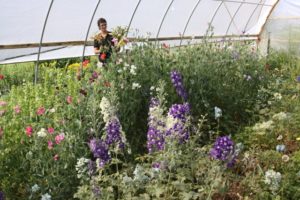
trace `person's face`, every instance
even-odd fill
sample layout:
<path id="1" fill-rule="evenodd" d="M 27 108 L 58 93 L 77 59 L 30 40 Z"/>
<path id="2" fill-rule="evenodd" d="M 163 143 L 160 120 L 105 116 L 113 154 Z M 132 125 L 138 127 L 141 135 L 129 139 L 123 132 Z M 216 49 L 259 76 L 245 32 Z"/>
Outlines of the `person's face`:
<path id="1" fill-rule="evenodd" d="M 107 31 L 107 24 L 105 23 L 100 23 L 99 29 L 103 32 L 104 30 L 104 32 Z"/>

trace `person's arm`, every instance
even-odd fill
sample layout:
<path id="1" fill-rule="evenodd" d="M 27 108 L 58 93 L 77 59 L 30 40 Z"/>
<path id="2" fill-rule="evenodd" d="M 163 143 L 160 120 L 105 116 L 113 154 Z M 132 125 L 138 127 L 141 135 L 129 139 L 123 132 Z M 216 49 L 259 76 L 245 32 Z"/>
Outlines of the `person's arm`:
<path id="1" fill-rule="evenodd" d="M 100 47 L 98 40 L 94 40 L 94 54 L 98 55 L 99 53 L 100 55 L 100 50 L 99 45 Z"/>
<path id="2" fill-rule="evenodd" d="M 94 54 L 98 55 L 99 53 L 100 55 L 100 51 L 98 47 L 94 47 Z"/>

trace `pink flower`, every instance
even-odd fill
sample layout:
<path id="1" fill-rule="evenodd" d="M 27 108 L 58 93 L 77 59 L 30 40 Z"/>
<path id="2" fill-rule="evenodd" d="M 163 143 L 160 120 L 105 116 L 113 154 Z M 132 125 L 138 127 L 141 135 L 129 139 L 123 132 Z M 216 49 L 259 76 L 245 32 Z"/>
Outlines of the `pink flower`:
<path id="1" fill-rule="evenodd" d="M 48 142 L 48 148 L 49 150 L 53 149 L 53 143 L 50 139 Z"/>
<path id="2" fill-rule="evenodd" d="M 4 106 L 3 107 L 7 105 L 7 102 L 3 101 L 0 101 L 0 106 Z"/>
<path id="3" fill-rule="evenodd" d="M 38 114 L 36 115 L 40 115 L 39 116 L 44 114 L 45 112 L 45 108 L 43 107 L 39 107 L 36 112 Z"/>
<path id="4" fill-rule="evenodd" d="M 4 79 L 4 75 L 2 74 L 0 74 L 0 80 L 3 80 Z"/>
<path id="5" fill-rule="evenodd" d="M 26 129 L 26 135 L 29 137 L 31 137 L 33 130 L 34 129 L 30 126 L 27 126 Z"/>
<path id="6" fill-rule="evenodd" d="M 71 96 L 67 96 L 66 100 L 68 104 L 71 104 L 72 102 L 72 97 Z"/>
<path id="7" fill-rule="evenodd" d="M 18 105 L 14 107 L 14 110 L 16 114 L 19 114 L 21 111 L 21 107 Z"/>
<path id="8" fill-rule="evenodd" d="M 113 38 L 112 41 L 114 44 L 115 45 L 119 44 L 118 43 L 118 39 L 117 38 Z"/>
<path id="9" fill-rule="evenodd" d="M 48 127 L 48 132 L 49 134 L 53 134 L 54 132 L 54 128 L 50 127 Z"/>
<path id="10" fill-rule="evenodd" d="M 60 144 L 64 139 L 64 134 L 63 133 L 58 135 L 55 137 L 55 140 L 56 144 Z"/>
<path id="11" fill-rule="evenodd" d="M 56 161 L 59 160 L 59 155 L 57 154 L 52 158 Z"/>

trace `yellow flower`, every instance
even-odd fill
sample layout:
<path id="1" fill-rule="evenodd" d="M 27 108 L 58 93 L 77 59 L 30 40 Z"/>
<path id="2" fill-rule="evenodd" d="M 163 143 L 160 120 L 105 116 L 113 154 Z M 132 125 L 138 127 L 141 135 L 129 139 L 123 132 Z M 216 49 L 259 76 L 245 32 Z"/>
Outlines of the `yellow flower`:
<path id="1" fill-rule="evenodd" d="M 300 141 L 300 137 L 297 137 L 296 140 L 299 141 Z"/>

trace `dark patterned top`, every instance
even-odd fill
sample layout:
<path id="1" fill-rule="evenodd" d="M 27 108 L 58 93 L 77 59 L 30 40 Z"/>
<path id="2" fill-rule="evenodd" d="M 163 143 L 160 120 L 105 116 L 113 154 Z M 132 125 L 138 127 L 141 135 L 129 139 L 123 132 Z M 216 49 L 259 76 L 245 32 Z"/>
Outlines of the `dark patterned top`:
<path id="1" fill-rule="evenodd" d="M 106 36 L 107 37 L 104 37 L 100 34 L 96 35 L 95 39 L 94 40 L 94 48 L 96 48 L 100 50 L 100 51 L 99 58 L 98 56 L 100 62 L 106 62 L 109 57 L 111 56 L 112 50 L 112 46 L 114 46 L 114 45 L 113 41 L 112 43 L 113 37 L 109 31 Z"/>

